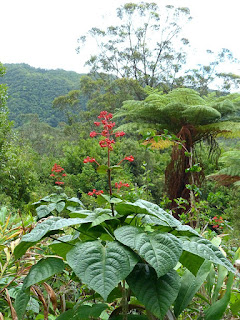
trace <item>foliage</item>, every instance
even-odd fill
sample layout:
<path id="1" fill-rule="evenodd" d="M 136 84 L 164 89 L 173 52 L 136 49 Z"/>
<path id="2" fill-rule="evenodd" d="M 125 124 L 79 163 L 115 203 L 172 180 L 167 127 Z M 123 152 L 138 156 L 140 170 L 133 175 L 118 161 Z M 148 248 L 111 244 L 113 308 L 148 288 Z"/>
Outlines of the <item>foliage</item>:
<path id="1" fill-rule="evenodd" d="M 179 150 L 179 144 L 174 145 L 172 151 L 172 160 L 168 166 L 165 173 L 165 184 L 169 197 L 172 202 L 172 207 L 174 204 L 174 199 L 181 197 L 189 202 L 190 194 L 186 187 L 187 184 L 192 184 L 194 178 L 195 182 L 194 184 L 199 185 L 202 179 L 202 174 L 201 170 L 197 170 L 194 177 L 188 168 L 196 166 L 195 159 L 196 144 L 202 141 L 206 141 L 210 145 L 209 152 L 209 156 L 218 151 L 215 137 L 220 133 L 231 130 L 229 120 L 237 114 L 239 110 L 239 95 L 231 96 L 226 96 L 219 100 L 204 100 L 195 90 L 184 88 L 178 88 L 166 94 L 156 91 L 151 91 L 148 97 L 143 101 L 126 101 L 117 114 L 117 117 L 125 117 L 126 121 L 134 122 L 140 125 L 145 123 L 152 124 L 152 128 L 156 130 L 160 133 L 165 129 L 169 130 L 170 134 L 175 134 L 177 138 L 182 140 L 181 147 Z M 219 123 L 224 122 L 224 127 L 220 128 Z M 119 128 L 128 127 L 127 125 Z"/>
<path id="2" fill-rule="evenodd" d="M 16 125 L 18 126 L 24 123 L 26 114 L 34 114 L 39 116 L 40 120 L 44 121 L 53 126 L 57 126 L 59 122 L 68 120 L 60 113 L 52 109 L 52 103 L 55 98 L 61 95 L 66 94 L 71 90 L 78 89 L 79 87 L 79 80 L 81 75 L 74 72 L 59 70 L 52 70 L 36 69 L 25 64 L 5 64 L 6 70 L 6 74 L 4 82 L 0 80 L 0 84 L 5 82 L 9 88 L 9 94 L 8 107 L 10 112 L 9 116 L 10 120 L 14 120 Z"/>
<path id="3" fill-rule="evenodd" d="M 122 319 L 142 318 L 147 319 L 162 319 L 166 316 L 171 319 L 181 314 L 187 308 L 206 279 L 214 269 L 213 264 L 218 266 L 219 271 L 215 290 L 210 294 L 213 304 L 210 308 L 208 303 L 203 305 L 203 310 L 199 312 L 199 317 L 203 314 L 210 320 L 221 318 L 231 298 L 238 299 L 237 295 L 230 295 L 236 270 L 218 247 L 220 243 L 205 239 L 198 232 L 187 225 L 182 225 L 181 222 L 152 202 L 139 199 L 133 202 L 125 200 L 120 193 L 114 193 L 112 186 L 112 176 L 115 171 L 121 172 L 121 164 L 126 161 L 134 162 L 134 156 L 126 156 L 114 166 L 110 160 L 116 137 L 126 134 L 122 131 L 113 131 L 115 123 L 111 121 L 112 115 L 105 111 L 100 113 L 99 120 L 94 124 L 97 128 L 103 125 L 103 130 L 91 131 L 90 137 L 100 136 L 99 146 L 107 154 L 107 164 L 101 164 L 93 157 L 87 156 L 83 162 L 85 166 L 94 165 L 99 173 L 106 174 L 108 182 L 108 194 L 91 192 L 90 196 L 97 196 L 97 201 L 103 207 L 87 210 L 77 198 L 69 198 L 63 193 L 56 193 L 42 199 L 35 204 L 39 221 L 31 232 L 24 235 L 14 251 L 15 259 L 23 257 L 35 246 L 37 251 L 40 245 L 44 253 L 31 268 L 24 279 L 20 279 L 19 290 L 15 300 L 14 309 L 19 317 L 23 317 L 31 297 L 30 290 L 36 294 L 43 305 L 44 319 L 48 318 L 49 313 L 56 314 L 58 319 L 72 318 L 78 319 L 86 317 L 110 319 L 121 315 Z M 77 300 L 64 311 L 56 302 L 56 295 L 54 299 L 55 307 L 50 310 L 39 286 L 54 275 L 65 272 L 78 285 L 84 286 L 84 290 L 79 294 Z M 219 294 L 227 275 L 228 279 L 223 299 Z M 237 312 L 237 300 L 233 300 L 233 309 Z M 128 315 L 129 311 L 136 309 L 136 314 Z M 118 185 L 129 187 L 125 182 Z M 234 259 L 240 257 L 237 252 Z M 209 298 L 203 297 L 205 303 Z"/>

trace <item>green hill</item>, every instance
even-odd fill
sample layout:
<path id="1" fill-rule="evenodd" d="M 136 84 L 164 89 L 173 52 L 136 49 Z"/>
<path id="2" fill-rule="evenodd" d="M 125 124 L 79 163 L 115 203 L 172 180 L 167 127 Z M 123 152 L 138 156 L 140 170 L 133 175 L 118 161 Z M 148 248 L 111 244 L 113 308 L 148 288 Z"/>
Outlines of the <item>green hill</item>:
<path id="1" fill-rule="evenodd" d="M 80 78 L 82 75 L 75 72 L 58 69 L 56 70 L 48 70 L 37 68 L 37 69 L 26 64 L 3 64 L 6 68 L 6 75 L 2 78 L 0 78 L 0 83 L 4 83 L 7 84 L 9 97 L 7 104 L 9 111 L 9 116 L 10 120 L 14 120 L 16 126 L 22 125 L 27 114 L 38 115 L 40 120 L 46 122 L 52 126 L 57 126 L 58 123 L 66 120 L 61 112 L 52 108 L 52 103 L 55 98 L 61 95 L 65 95 L 71 90 L 79 89 Z M 80 104 L 79 110 L 85 108 L 84 102 Z"/>

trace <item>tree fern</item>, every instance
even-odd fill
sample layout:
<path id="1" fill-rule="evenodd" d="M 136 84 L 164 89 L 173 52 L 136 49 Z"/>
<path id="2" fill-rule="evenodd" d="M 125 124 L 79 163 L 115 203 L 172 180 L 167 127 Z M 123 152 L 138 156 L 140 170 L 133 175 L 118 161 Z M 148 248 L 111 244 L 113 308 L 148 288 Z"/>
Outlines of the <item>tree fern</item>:
<path id="1" fill-rule="evenodd" d="M 174 205 L 174 198 L 182 197 L 189 200 L 190 193 L 185 186 L 190 183 L 193 175 L 185 170 L 189 167 L 189 160 L 184 151 L 194 151 L 195 144 L 204 140 L 210 144 L 210 154 L 213 154 L 217 149 L 216 137 L 221 134 L 229 138 L 231 135 L 240 136 L 240 120 L 238 120 L 240 113 L 240 94 L 232 94 L 222 97 L 216 97 L 215 93 L 203 98 L 196 91 L 186 88 L 178 88 L 166 94 L 156 91 L 149 90 L 150 94 L 146 97 L 144 101 L 135 101 L 129 100 L 124 102 L 123 106 L 116 115 L 118 117 L 124 117 L 127 123 L 131 122 L 138 123 L 140 127 L 147 127 L 147 125 L 152 128 L 157 129 L 158 133 L 161 133 L 161 129 L 166 129 L 183 140 L 184 150 L 179 150 L 177 145 L 173 146 L 172 159 L 165 172 L 165 183 L 169 194 L 168 195 L 172 201 L 172 205 Z M 200 182 L 202 173 L 194 173 L 195 177 L 195 183 Z"/>

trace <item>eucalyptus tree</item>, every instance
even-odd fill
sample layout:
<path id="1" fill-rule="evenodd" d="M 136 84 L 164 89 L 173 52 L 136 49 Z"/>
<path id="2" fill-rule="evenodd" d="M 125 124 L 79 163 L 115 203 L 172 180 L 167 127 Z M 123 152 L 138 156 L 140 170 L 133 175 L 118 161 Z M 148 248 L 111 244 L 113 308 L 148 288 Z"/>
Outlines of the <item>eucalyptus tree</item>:
<path id="1" fill-rule="evenodd" d="M 107 27 L 105 31 L 94 26 L 86 35 L 80 36 L 78 51 L 80 53 L 85 43 L 92 38 L 96 41 L 97 47 L 96 54 L 91 55 L 86 63 L 91 69 L 91 73 L 95 73 L 104 72 L 122 78 L 131 78 L 137 80 L 142 86 L 147 85 L 155 87 L 166 83 L 173 86 L 179 72 L 186 61 L 186 56 L 183 47 L 188 45 L 188 40 L 181 36 L 182 27 L 191 19 L 189 9 L 184 7 L 179 8 L 169 5 L 165 7 L 161 7 L 154 3 L 139 2 L 141 3 L 127 3 L 117 9 L 117 14 L 118 24 Z"/>
<path id="2" fill-rule="evenodd" d="M 236 94 L 228 95 L 224 97 L 217 98 L 212 94 L 205 98 L 200 97 L 200 94 L 192 89 L 182 88 L 174 89 L 166 95 L 152 88 L 148 89 L 150 93 L 144 101 L 125 101 L 122 107 L 116 115 L 118 117 L 124 117 L 127 122 L 124 129 L 135 127 L 145 127 L 155 129 L 159 135 L 166 129 L 180 139 L 182 147 L 179 150 L 179 144 L 174 145 L 172 151 L 171 161 L 168 165 L 165 172 L 165 186 L 169 197 L 172 202 L 172 208 L 176 205 L 173 199 L 183 198 L 189 201 L 191 192 L 186 186 L 190 184 L 199 185 L 203 177 L 203 172 L 197 164 L 195 148 L 196 144 L 202 141 L 206 141 L 209 146 L 209 157 L 218 151 L 216 137 L 221 133 L 226 135 L 234 128 L 239 129 L 239 119 L 235 118 L 235 122 L 231 122 L 238 113 L 240 109 L 240 95 Z M 175 213 L 178 215 L 179 211 Z"/>

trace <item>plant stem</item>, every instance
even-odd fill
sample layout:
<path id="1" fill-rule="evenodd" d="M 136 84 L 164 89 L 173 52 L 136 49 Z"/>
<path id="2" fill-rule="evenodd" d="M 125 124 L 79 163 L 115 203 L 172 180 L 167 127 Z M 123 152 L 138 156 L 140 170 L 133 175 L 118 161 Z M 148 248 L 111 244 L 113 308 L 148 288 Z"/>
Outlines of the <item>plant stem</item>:
<path id="1" fill-rule="evenodd" d="M 127 292 L 125 285 L 125 280 L 123 280 L 122 291 L 122 318 L 123 320 L 127 320 L 128 318 L 127 313 L 128 315 L 128 307 Z"/>
<path id="2" fill-rule="evenodd" d="M 111 177 L 110 161 L 110 149 L 108 146 L 108 177 L 109 193 L 111 199 L 112 194 L 112 190 Z M 114 205 L 115 204 L 111 203 L 112 216 L 114 216 Z"/>

